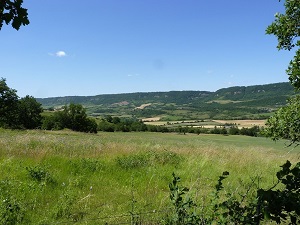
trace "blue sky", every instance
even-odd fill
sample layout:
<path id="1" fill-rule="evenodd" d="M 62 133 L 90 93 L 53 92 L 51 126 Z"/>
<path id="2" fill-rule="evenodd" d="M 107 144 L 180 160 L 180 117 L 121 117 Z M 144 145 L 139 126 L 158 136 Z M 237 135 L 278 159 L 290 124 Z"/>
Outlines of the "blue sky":
<path id="1" fill-rule="evenodd" d="M 254 0 L 250 1 L 232 0 L 228 1 L 220 0 L 106 0 L 65 1 L 58 0 L 24 0 L 24 7 L 28 8 L 30 24 L 17 31 L 5 24 L 0 32 L 1 49 L 0 54 L 0 77 L 6 78 L 9 86 L 17 90 L 20 97 L 31 95 L 35 97 L 47 97 L 117 93 L 187 90 L 215 91 L 221 88 L 232 86 L 245 86 L 289 81 L 285 71 L 293 56 L 292 52 L 279 51 L 276 49 L 277 41 L 275 37 L 265 34 L 265 29 L 273 21 L 275 12 L 283 12 L 283 5 L 276 0 Z"/>

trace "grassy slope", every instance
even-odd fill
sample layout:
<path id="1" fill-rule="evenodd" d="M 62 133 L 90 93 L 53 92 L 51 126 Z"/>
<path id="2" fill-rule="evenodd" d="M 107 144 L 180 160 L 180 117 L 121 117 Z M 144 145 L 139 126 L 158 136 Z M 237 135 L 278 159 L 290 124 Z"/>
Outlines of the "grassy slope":
<path id="1" fill-rule="evenodd" d="M 275 173 L 284 162 L 288 159 L 294 162 L 298 160 L 299 150 L 288 151 L 282 142 L 275 143 L 268 139 L 239 136 L 193 135 L 188 135 L 153 133 L 100 133 L 96 135 L 78 133 L 67 131 L 54 132 L 34 131 L 16 131 L 0 130 L 0 164 L 1 198 L 8 197 L 21 206 L 28 223 L 37 224 L 75 220 L 87 221 L 91 224 L 98 224 L 106 221 L 111 222 L 107 216 L 124 214 L 132 210 L 133 199 L 136 200 L 134 210 L 143 212 L 164 209 L 170 204 L 168 198 L 168 184 L 171 180 L 171 175 L 173 171 L 182 177 L 183 184 L 190 187 L 199 202 L 205 201 L 205 197 L 216 183 L 219 175 L 226 170 L 232 174 L 226 182 L 227 189 L 242 189 L 240 181 L 248 182 L 250 178 L 257 175 L 261 176 L 261 186 L 270 186 L 275 179 Z M 37 178 L 39 174 L 30 175 L 30 171 L 38 171 L 48 177 L 40 182 Z M 100 221 L 96 218 L 107 218 Z M 10 189 L 6 194 L 5 189 Z"/>

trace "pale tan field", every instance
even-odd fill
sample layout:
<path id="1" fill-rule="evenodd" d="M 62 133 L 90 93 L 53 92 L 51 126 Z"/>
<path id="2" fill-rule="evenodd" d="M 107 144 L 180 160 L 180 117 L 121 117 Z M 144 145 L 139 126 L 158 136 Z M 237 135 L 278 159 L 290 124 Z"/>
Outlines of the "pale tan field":
<path id="1" fill-rule="evenodd" d="M 167 122 L 162 121 L 158 121 L 162 118 L 160 117 L 153 117 L 151 118 L 145 118 L 141 120 L 144 122 L 146 123 L 144 124 L 159 125 L 163 125 Z"/>
<path id="2" fill-rule="evenodd" d="M 199 123 L 198 121 L 193 120 L 189 120 L 187 121 L 171 121 L 170 124 L 174 124 L 174 125 L 178 124 L 191 126 L 196 127 L 210 128 L 214 128 L 215 126 L 220 127 L 221 127 L 226 124 L 234 124 L 239 128 L 249 128 L 255 126 L 261 126 L 259 127 L 265 126 L 266 120 L 215 120 L 204 122 Z M 161 117 L 155 117 L 151 118 L 146 118 L 141 120 L 146 124 L 151 125 L 162 126 L 167 124 L 167 122 L 165 121 L 160 121 Z"/>
<path id="3" fill-rule="evenodd" d="M 225 123 L 235 124 L 240 128 L 244 127 L 247 128 L 255 126 L 265 126 L 266 120 L 212 120 L 218 123 L 227 124 Z"/>

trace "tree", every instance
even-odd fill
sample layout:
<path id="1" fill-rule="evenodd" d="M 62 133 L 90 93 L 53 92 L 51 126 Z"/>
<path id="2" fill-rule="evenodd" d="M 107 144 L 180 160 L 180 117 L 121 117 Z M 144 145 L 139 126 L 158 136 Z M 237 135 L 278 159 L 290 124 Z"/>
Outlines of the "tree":
<path id="1" fill-rule="evenodd" d="M 286 0 L 284 4 L 285 8 L 285 14 L 277 13 L 275 15 L 275 20 L 272 24 L 267 27 L 266 32 L 268 34 L 272 34 L 277 36 L 278 42 L 277 48 L 280 50 L 287 50 L 289 51 L 297 47 L 296 52 L 293 60 L 291 60 L 287 70 L 286 71 L 289 77 L 290 82 L 294 86 L 296 90 L 300 90 L 300 42 L 299 38 L 300 34 L 300 0 Z"/>
<path id="2" fill-rule="evenodd" d="M 0 81 L 0 127 L 2 127 L 13 128 L 17 126 L 18 116 L 18 96 L 16 93 L 17 91 L 8 87 L 4 78 L 1 78 Z"/>
<path id="3" fill-rule="evenodd" d="M 15 89 L 9 88 L 6 83 L 6 79 L 2 78 L 0 80 L 0 127 L 16 129 L 19 128 L 32 129 L 40 127 L 42 119 L 41 113 L 43 110 L 40 103 L 37 102 L 33 96 L 27 96 L 23 98 L 19 99 Z"/>
<path id="4" fill-rule="evenodd" d="M 69 107 L 66 108 L 69 119 L 69 128 L 70 128 L 75 131 L 88 131 L 86 130 L 87 122 L 87 115 L 85 110 L 82 105 L 78 104 L 73 104 L 72 102 L 69 106 Z"/>
<path id="5" fill-rule="evenodd" d="M 4 22 L 8 25 L 11 22 L 12 27 L 17 30 L 23 25 L 24 26 L 29 24 L 28 14 L 26 9 L 22 7 L 23 1 L 24 0 L 1 0 L 0 3 L 0 31 L 2 27 Z"/>
<path id="6" fill-rule="evenodd" d="M 268 34 L 272 34 L 277 36 L 278 42 L 277 49 L 290 50 L 297 48 L 293 60 L 291 60 L 287 70 L 286 71 L 289 77 L 290 82 L 294 86 L 295 90 L 300 90 L 300 39 L 299 41 L 300 33 L 300 0 L 286 0 L 284 4 L 285 8 L 285 14 L 275 13 L 275 21 L 271 25 L 267 27 L 266 32 Z M 290 140 L 290 145 L 294 144 L 298 145 L 300 142 L 300 96 L 295 97 L 290 99 L 285 107 L 281 108 L 271 117 L 267 120 L 267 127 L 264 132 L 265 134 L 275 140 L 282 138 Z"/>
<path id="7" fill-rule="evenodd" d="M 20 99 L 18 105 L 19 119 L 19 123 L 23 128 L 28 129 L 33 129 L 38 128 L 41 126 L 42 122 L 42 118 L 41 114 L 43 111 L 42 105 L 36 101 L 35 97 L 29 96 L 28 95 L 25 97 Z"/>
<path id="8" fill-rule="evenodd" d="M 51 116 L 47 116 L 44 118 L 42 128 L 50 130 L 51 129 L 55 129 L 57 130 L 67 128 L 76 131 L 84 132 L 97 133 L 97 124 L 94 119 L 88 118 L 85 110 L 82 105 L 78 104 L 74 104 L 72 103 L 68 106 L 64 106 L 62 111 L 56 112 L 54 112 Z"/>

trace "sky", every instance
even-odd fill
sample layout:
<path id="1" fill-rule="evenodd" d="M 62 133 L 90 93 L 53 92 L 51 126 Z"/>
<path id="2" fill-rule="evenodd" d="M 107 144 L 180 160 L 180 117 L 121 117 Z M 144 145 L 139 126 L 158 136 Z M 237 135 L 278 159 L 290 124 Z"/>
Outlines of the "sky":
<path id="1" fill-rule="evenodd" d="M 28 9 L 30 24 L 22 27 L 17 31 L 5 24 L 0 32 L 0 77 L 6 78 L 8 86 L 17 90 L 17 94 L 21 97 L 29 95 L 39 98 L 65 96 L 87 96 L 105 94 L 183 90 L 215 91 L 221 88 L 236 86 L 246 86 L 289 81 L 285 72 L 294 52 L 278 51 L 276 36 L 265 35 L 265 29 L 274 19 L 275 12 L 284 12 L 283 3 L 276 0 L 254 0 L 250 1 L 232 0 L 113 0 L 24 0 L 23 7 Z"/>

